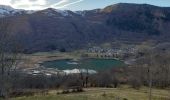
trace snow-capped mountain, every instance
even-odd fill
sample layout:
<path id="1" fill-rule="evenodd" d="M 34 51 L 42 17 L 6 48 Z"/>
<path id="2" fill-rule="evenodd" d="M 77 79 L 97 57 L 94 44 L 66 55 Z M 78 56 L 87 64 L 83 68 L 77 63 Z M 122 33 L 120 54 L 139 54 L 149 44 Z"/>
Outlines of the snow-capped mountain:
<path id="1" fill-rule="evenodd" d="M 5 5 L 0 5 L 0 17 L 12 16 L 22 14 L 30 14 L 34 12 L 36 11 L 28 11 L 21 9 L 15 9 L 9 6 Z"/>
<path id="2" fill-rule="evenodd" d="M 46 9 L 42 10 L 35 11 L 31 10 L 16 9 L 13 8 L 9 6 L 4 5 L 0 5 L 0 17 L 12 16 L 24 14 L 31 14 L 37 12 L 42 12 L 42 13 L 47 15 L 50 16 L 54 16 L 59 15 L 63 17 L 78 15 L 80 16 L 84 16 L 87 11 L 77 11 L 73 12 L 68 10 L 62 10 L 51 8 Z"/>
<path id="3" fill-rule="evenodd" d="M 24 10 L 18 10 L 11 7 L 10 6 L 0 5 L 0 16 L 2 17 L 6 16 L 15 15 L 17 13 L 19 13 Z"/>

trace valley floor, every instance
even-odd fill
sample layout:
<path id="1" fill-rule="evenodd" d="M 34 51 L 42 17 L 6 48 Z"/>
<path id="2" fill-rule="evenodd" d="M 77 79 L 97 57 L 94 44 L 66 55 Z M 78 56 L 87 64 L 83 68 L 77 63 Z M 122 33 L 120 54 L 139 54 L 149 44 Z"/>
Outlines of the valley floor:
<path id="1" fill-rule="evenodd" d="M 148 100 L 148 88 L 144 87 L 138 90 L 136 90 L 126 86 L 123 86 L 119 88 L 89 88 L 84 90 L 86 91 L 81 93 L 63 94 L 57 94 L 58 91 L 49 91 L 51 92 L 47 95 L 39 95 L 27 97 L 21 97 L 11 99 L 13 100 Z M 169 91 L 167 90 L 157 89 L 153 89 L 153 99 L 151 100 L 170 100 L 170 89 Z"/>

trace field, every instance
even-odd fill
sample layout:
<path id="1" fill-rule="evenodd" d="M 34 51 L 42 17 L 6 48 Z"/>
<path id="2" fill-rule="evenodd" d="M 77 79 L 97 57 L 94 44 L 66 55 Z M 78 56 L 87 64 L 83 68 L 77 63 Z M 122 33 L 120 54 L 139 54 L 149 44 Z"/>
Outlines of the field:
<path id="1" fill-rule="evenodd" d="M 63 94 L 57 94 L 57 91 L 54 90 L 52 91 L 47 95 L 39 95 L 28 97 L 21 97 L 11 99 L 13 100 L 148 100 L 148 88 L 144 87 L 138 90 L 136 90 L 126 86 L 123 86 L 119 88 L 89 88 L 84 90 L 86 91 L 81 93 Z M 170 92 L 168 90 L 154 89 L 153 90 L 153 100 L 170 100 Z"/>

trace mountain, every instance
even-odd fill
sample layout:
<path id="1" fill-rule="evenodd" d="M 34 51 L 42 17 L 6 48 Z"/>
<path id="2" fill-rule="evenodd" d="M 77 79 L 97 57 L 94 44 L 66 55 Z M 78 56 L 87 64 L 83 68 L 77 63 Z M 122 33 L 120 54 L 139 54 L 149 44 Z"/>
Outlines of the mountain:
<path id="1" fill-rule="evenodd" d="M 29 10 L 25 11 L 27 10 L 17 9 L 15 9 L 9 6 L 4 5 L 0 5 L 0 18 L 5 17 L 14 16 L 24 14 L 32 14 L 34 12 L 36 11 Z"/>
<path id="2" fill-rule="evenodd" d="M 12 15 L 18 12 L 18 11 L 11 7 L 10 6 L 0 5 L 0 17 L 9 16 L 7 15 Z"/>
<path id="3" fill-rule="evenodd" d="M 170 35 L 169 30 L 170 32 L 170 8 L 166 7 L 160 7 L 144 4 L 131 4 L 121 3 L 106 7 L 102 9 L 98 9 L 83 11 L 75 11 L 75 12 L 67 10 L 64 11 L 51 8 L 46 9 L 39 11 L 32 11 L 32 13 L 25 13 L 30 11 L 15 10 L 11 8 L 7 10 L 8 14 L 3 14 L 4 17 L 0 18 L 0 20 L 5 19 L 9 24 L 7 31 L 12 34 L 12 36 L 22 43 L 25 52 L 32 52 L 43 51 L 58 50 L 64 48 L 67 50 L 71 50 L 88 47 L 92 45 L 105 43 L 108 42 L 110 43 L 114 41 L 121 41 L 129 43 L 138 43 L 149 40 L 153 40 L 159 42 L 169 42 Z M 1 16 L 3 12 L 2 7 L 0 7 Z M 19 14 L 12 14 L 13 11 L 18 13 Z M 17 12 L 25 12 L 23 13 L 19 13 Z"/>

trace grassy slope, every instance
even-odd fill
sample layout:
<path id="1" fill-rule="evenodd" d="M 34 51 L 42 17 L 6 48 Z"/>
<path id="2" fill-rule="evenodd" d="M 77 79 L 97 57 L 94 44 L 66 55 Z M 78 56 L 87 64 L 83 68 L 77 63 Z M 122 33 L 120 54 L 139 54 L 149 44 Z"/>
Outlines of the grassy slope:
<path id="1" fill-rule="evenodd" d="M 95 88 L 85 89 L 85 92 L 74 94 L 64 94 L 56 95 L 56 91 L 53 91 L 49 93 L 49 95 L 44 96 L 40 95 L 29 97 L 22 97 L 11 99 L 14 100 L 117 100 L 116 98 L 121 98 L 119 100 L 148 100 L 148 89 L 146 88 L 145 87 L 139 90 L 132 89 L 127 87 L 124 87 L 115 89 L 105 88 Z M 153 100 L 170 100 L 170 92 L 169 92 L 166 90 L 154 89 L 153 92 Z M 104 92 L 107 95 L 103 96 Z"/>

